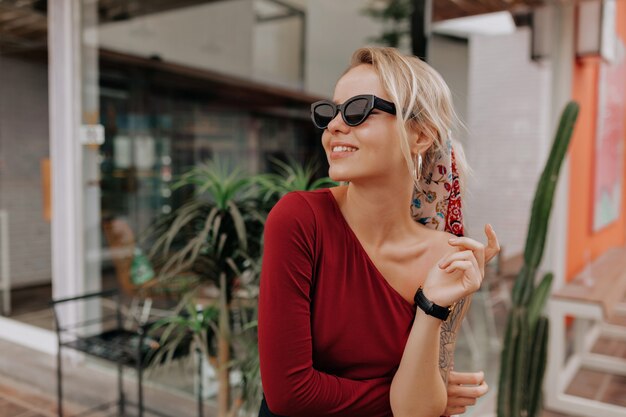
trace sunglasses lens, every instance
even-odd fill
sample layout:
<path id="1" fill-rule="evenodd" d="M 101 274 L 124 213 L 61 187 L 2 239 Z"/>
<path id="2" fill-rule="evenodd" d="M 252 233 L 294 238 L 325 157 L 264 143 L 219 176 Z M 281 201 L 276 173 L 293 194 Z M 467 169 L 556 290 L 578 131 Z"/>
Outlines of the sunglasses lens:
<path id="1" fill-rule="evenodd" d="M 313 120 L 316 125 L 321 128 L 326 128 L 332 119 L 334 118 L 335 112 L 334 108 L 328 104 L 321 104 L 316 106 L 313 112 Z"/>
<path id="2" fill-rule="evenodd" d="M 366 116 L 368 105 L 368 100 L 365 98 L 359 98 L 352 101 L 346 106 L 344 116 L 346 121 L 348 125 L 355 126 L 363 122 Z"/>

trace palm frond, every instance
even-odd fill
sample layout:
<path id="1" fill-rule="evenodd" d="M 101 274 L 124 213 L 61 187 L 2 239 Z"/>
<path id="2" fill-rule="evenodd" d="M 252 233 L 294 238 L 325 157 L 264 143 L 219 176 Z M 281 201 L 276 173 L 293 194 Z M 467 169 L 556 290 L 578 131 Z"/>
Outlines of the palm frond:
<path id="1" fill-rule="evenodd" d="M 271 161 L 278 173 L 263 174 L 258 176 L 254 179 L 260 190 L 260 198 L 265 203 L 274 201 L 286 194 L 293 191 L 305 191 L 337 185 L 337 183 L 328 178 L 315 179 L 315 174 L 318 166 L 316 162 L 311 161 L 303 165 L 291 160 L 287 162 L 272 158 Z"/>

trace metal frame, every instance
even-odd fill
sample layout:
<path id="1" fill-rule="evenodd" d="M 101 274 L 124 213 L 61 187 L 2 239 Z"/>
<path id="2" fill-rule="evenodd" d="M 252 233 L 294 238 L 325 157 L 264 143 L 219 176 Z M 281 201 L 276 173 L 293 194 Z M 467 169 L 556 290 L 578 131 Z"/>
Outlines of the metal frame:
<path id="1" fill-rule="evenodd" d="M 63 417 L 63 372 L 62 347 L 69 347 L 68 342 L 63 341 L 62 333 L 71 328 L 61 326 L 56 306 L 69 302 L 84 300 L 91 298 L 101 298 L 109 296 L 113 296 L 115 301 L 116 309 L 116 321 L 118 328 L 122 328 L 122 318 L 119 298 L 119 294 L 116 290 L 112 291 L 88 294 L 81 296 L 67 298 L 52 301 L 52 307 L 57 337 L 57 353 L 56 357 L 57 373 L 57 411 L 59 417 Z M 140 332 L 140 342 L 138 345 L 137 365 L 138 393 L 138 416 L 143 417 L 143 384 L 142 361 L 140 348 L 143 343 L 143 332 Z M 119 416 L 125 415 L 125 407 L 127 402 L 124 394 L 123 385 L 123 366 L 119 361 L 117 364 L 117 373 L 118 395 L 117 401 Z M 92 408 L 80 414 L 83 415 L 100 410 L 110 406 L 113 402 L 108 402 Z M 73 327 L 75 329 L 87 324 L 83 323 Z"/>
<path id="2" fill-rule="evenodd" d="M 107 361 L 116 363 L 117 369 L 117 399 L 100 404 L 76 415 L 74 417 L 85 416 L 117 404 L 118 416 L 125 416 L 127 405 L 137 407 L 137 417 L 143 417 L 146 411 L 161 417 L 171 417 L 159 411 L 145 406 L 144 399 L 143 380 L 144 368 L 149 364 L 144 361 L 145 353 L 142 349 L 148 330 L 153 323 L 143 323 L 137 326 L 135 330 L 129 331 L 124 325 L 119 290 L 116 289 L 54 300 L 51 302 L 54 318 L 57 340 L 56 364 L 57 368 L 57 409 L 58 417 L 63 417 L 63 348 L 70 349 Z M 99 354 L 84 348 L 76 341 L 85 341 L 109 334 L 115 334 L 136 336 L 138 341 L 132 362 L 125 360 L 122 355 L 118 355 L 116 360 L 112 359 L 111 355 Z M 113 299 L 115 314 L 87 320 L 81 322 L 69 321 L 73 324 L 62 325 L 59 312 L 63 305 L 68 303 L 92 300 L 104 301 L 106 299 Z M 123 372 L 125 366 L 135 369 L 137 376 L 137 403 L 128 401 L 124 392 Z M 202 384 L 203 373 L 200 360 L 198 361 L 199 390 L 197 396 L 198 417 L 203 417 Z M 107 318 L 115 320 L 115 327 L 104 331 L 100 327 Z M 103 352 L 111 352 L 110 348 L 112 345 L 106 343 L 103 336 L 101 347 Z M 96 334 L 82 334 L 86 328 L 98 326 Z M 124 350 L 128 352 L 133 348 L 129 346 L 120 346 L 128 348 Z M 71 338 L 66 337 L 71 331 Z M 89 346 L 95 346 L 94 342 Z"/>
<path id="3" fill-rule="evenodd" d="M 579 369 L 585 367 L 603 372 L 619 375 L 626 376 L 626 359 L 589 352 L 593 345 L 600 335 L 605 334 L 616 335 L 620 338 L 626 339 L 623 329 L 602 323 L 604 317 L 602 305 L 595 303 L 553 298 L 549 301 L 548 308 L 551 325 L 549 342 L 548 363 L 545 387 L 546 391 L 546 408 L 574 415 L 588 416 L 619 417 L 626 415 L 626 407 L 619 406 L 564 393 Z M 574 351 L 570 357 L 566 358 L 566 316 L 571 316 L 577 319 L 574 330 L 575 334 Z M 616 312 L 622 315 L 626 315 L 626 304 L 622 303 L 617 308 Z"/>

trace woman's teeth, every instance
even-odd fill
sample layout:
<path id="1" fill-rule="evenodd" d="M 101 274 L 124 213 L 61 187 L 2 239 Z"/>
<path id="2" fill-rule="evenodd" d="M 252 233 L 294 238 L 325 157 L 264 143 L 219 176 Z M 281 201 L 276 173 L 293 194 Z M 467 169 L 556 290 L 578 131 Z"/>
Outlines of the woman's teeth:
<path id="1" fill-rule="evenodd" d="M 333 153 L 334 152 L 353 152 L 357 150 L 357 148 L 350 147 L 344 146 L 336 146 L 332 148 Z"/>

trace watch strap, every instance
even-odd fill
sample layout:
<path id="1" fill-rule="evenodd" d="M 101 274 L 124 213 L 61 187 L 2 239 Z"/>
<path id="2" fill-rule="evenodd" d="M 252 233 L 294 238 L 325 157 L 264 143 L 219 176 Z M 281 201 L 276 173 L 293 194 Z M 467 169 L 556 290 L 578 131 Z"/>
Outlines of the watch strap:
<path id="1" fill-rule="evenodd" d="M 450 313 L 450 307 L 443 307 L 434 303 L 430 300 L 424 295 L 422 287 L 419 287 L 415 294 L 414 299 L 415 305 L 421 309 L 427 314 L 437 318 L 444 321 L 447 319 Z"/>

